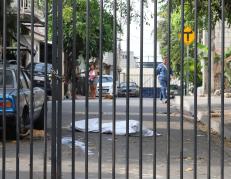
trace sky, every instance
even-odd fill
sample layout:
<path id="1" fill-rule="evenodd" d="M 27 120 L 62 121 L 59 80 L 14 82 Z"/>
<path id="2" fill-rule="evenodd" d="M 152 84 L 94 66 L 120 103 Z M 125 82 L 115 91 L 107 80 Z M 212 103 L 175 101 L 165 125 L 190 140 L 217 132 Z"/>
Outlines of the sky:
<path id="1" fill-rule="evenodd" d="M 154 22 L 153 18 L 149 18 L 151 19 L 147 22 L 151 25 L 146 25 L 144 22 L 144 28 L 143 37 L 144 35 L 143 42 L 143 55 L 144 61 L 153 61 L 154 52 L 154 38 L 153 34 Z M 139 58 L 140 56 L 140 28 L 138 22 L 131 22 L 130 29 L 131 33 L 130 34 L 130 51 L 133 51 L 135 56 Z M 126 51 L 127 47 L 127 40 L 126 42 L 127 36 L 127 27 L 126 25 L 122 26 L 124 27 L 123 31 L 124 33 L 122 37 L 121 46 L 122 50 L 125 51 Z M 146 9 L 144 10 L 150 12 L 148 13 L 153 13 L 153 3 L 149 3 L 148 9 Z M 159 52 L 159 45 L 157 41 L 157 54 L 158 58 L 157 61 L 161 61 L 160 55 Z M 139 8 L 139 6 L 137 6 L 138 10 Z M 139 5 L 139 3 L 135 3 L 137 4 Z"/>

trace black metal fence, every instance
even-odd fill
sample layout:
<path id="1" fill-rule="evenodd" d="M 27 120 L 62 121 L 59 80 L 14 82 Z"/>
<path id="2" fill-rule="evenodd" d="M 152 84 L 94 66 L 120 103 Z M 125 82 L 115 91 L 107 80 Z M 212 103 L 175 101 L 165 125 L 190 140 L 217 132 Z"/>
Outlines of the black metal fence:
<path id="1" fill-rule="evenodd" d="M 62 165 L 62 110 L 62 97 L 63 93 L 62 89 L 63 61 L 63 7 L 64 1 L 60 0 L 53 0 L 49 5 L 50 1 L 45 1 L 44 5 L 45 19 L 44 25 L 45 29 L 44 63 L 47 64 L 48 47 L 48 14 L 52 13 L 52 40 L 52 68 L 53 66 L 52 81 L 51 124 L 52 128 L 49 132 L 50 138 L 48 136 L 48 130 L 47 126 L 48 116 L 48 103 L 46 94 L 43 96 L 44 100 L 44 128 L 43 156 L 43 174 L 42 178 L 63 178 Z M 3 11 L 2 28 L 2 50 L 3 90 L 1 91 L 2 101 L 2 153 L 1 157 L 2 167 L 2 179 L 7 178 L 6 158 L 7 144 L 6 137 L 8 114 L 7 100 L 9 96 L 6 85 L 6 72 L 8 68 L 6 55 L 7 51 L 7 23 L 7 0 L 3 0 L 1 4 Z M 102 133 L 103 105 L 102 86 L 104 33 L 103 24 L 104 22 L 103 15 L 105 11 L 104 6 L 104 0 L 99 1 L 100 10 L 99 33 L 99 72 L 99 105 L 98 112 L 99 122 L 98 147 L 98 172 L 94 178 L 103 178 L 102 173 L 103 158 Z M 139 119 L 140 131 L 138 135 L 138 156 L 139 166 L 137 178 L 143 178 L 143 135 L 142 131 L 143 127 L 143 98 L 142 94 L 143 86 L 143 55 L 144 51 L 143 47 L 144 23 L 144 1 L 140 1 L 140 75 Z M 179 171 L 180 175 L 179 178 L 184 178 L 184 89 L 184 21 L 184 5 L 185 1 L 181 0 L 181 51 L 180 80 L 181 84 L 180 105 L 180 139 L 180 149 L 179 153 L 180 161 Z M 208 114 L 209 118 L 208 120 L 207 178 L 211 178 L 211 90 L 211 32 L 212 28 L 211 23 L 211 0 L 208 0 Z M 221 0 L 222 29 L 221 44 L 222 48 L 221 57 L 221 134 L 220 150 L 221 154 L 220 161 L 220 178 L 224 178 L 224 71 L 224 38 L 225 34 L 224 5 L 224 0 Z M 35 98 L 33 78 L 34 68 L 31 64 L 30 74 L 31 72 L 30 97 L 28 103 L 30 125 L 29 174 L 30 179 L 34 178 L 34 142 L 33 134 L 35 109 L 34 111 Z M 117 118 L 116 78 L 113 81 L 112 116 L 112 129 L 111 178 L 116 178 L 116 143 L 117 139 L 115 131 Z M 16 70 L 17 82 L 17 91 L 15 95 L 19 99 L 21 92 L 20 71 L 21 61 L 20 57 L 21 35 L 21 15 L 20 6 L 21 0 L 14 1 L 17 2 L 17 11 L 16 15 L 17 19 L 16 33 L 17 49 L 17 66 Z M 167 133 L 166 138 L 167 143 L 166 150 L 166 174 L 163 178 L 171 178 L 170 171 L 170 148 L 171 124 L 170 97 L 170 80 L 168 80 L 167 87 L 167 125 L 166 129 Z M 16 100 L 16 146 L 16 161 L 15 178 L 20 178 L 20 135 L 22 124 L 21 107 L 21 100 Z M 198 159 L 197 114 L 197 90 L 194 90 L 194 108 L 193 163 L 193 178 L 197 178 Z M 125 178 L 129 178 L 129 174 L 132 166 L 130 166 L 129 124 L 130 114 L 130 98 L 128 94 L 126 97 L 126 129 L 125 162 Z M 128 87 L 126 93 L 129 94 L 130 54 L 130 27 L 131 17 L 130 0 L 126 0 L 126 18 L 127 23 L 126 27 L 127 57 L 126 79 Z M 194 50 L 194 58 L 195 62 L 194 75 L 194 89 L 197 89 L 197 84 L 198 42 L 198 0 L 193 0 L 193 8 L 195 25 L 193 29 L 195 33 Z M 77 24 L 76 14 L 78 14 L 77 7 L 77 2 L 73 0 L 72 11 L 72 26 L 68 27 L 72 30 L 72 49 L 72 59 L 77 59 L 76 48 L 78 42 L 76 38 L 77 29 L 76 22 Z M 91 14 L 90 0 L 86 0 L 86 44 L 85 61 L 87 68 L 89 64 L 90 55 L 89 50 L 89 42 L 91 38 L 89 33 L 90 25 L 90 12 Z M 153 73 L 156 74 L 157 62 L 157 22 L 158 1 L 154 0 L 152 4 L 154 9 L 154 34 L 153 43 L 154 47 L 153 51 L 154 55 L 153 62 Z M 113 67 L 117 66 L 117 39 L 118 34 L 117 23 L 117 18 L 118 12 L 114 7 L 113 18 Z M 75 132 L 75 126 L 72 125 L 72 132 L 71 173 L 71 178 L 76 178 L 76 158 L 75 141 L 76 137 Z M 84 178 L 89 178 L 89 136 L 88 132 L 84 132 L 85 153 L 84 160 Z M 171 63 L 171 16 L 172 0 L 167 2 L 168 8 L 168 39 L 167 56 Z M 31 0 L 30 28 L 31 30 L 31 52 L 34 52 L 34 45 L 35 11 L 34 7 L 35 1 Z M 152 168 L 153 174 L 150 178 L 157 178 L 157 139 L 155 134 L 153 137 L 153 152 L 152 154 L 153 164 Z M 76 105 L 75 94 L 76 82 L 75 78 L 72 78 L 72 109 L 72 124 L 75 124 L 75 113 Z M 85 92 L 85 131 L 88 131 L 89 119 L 89 94 L 87 89 Z M 153 97 L 153 131 L 157 131 L 157 99 Z M 153 93 L 156 97 L 156 90 L 157 78 L 153 77 Z M 76 60 L 73 61 L 72 76 L 75 75 Z M 85 76 L 86 80 L 89 76 L 89 71 L 86 67 Z M 51 164 L 49 169 L 48 165 L 49 161 L 48 156 L 49 152 L 51 156 Z M 51 148 L 48 152 L 48 140 L 51 140 Z M 85 89 L 89 88 L 88 79 L 85 82 Z M 34 64 L 34 56 L 31 55 L 30 63 Z M 112 3 L 115 8 L 118 2 L 115 0 Z M 113 68 L 113 76 L 116 76 L 116 68 Z M 45 92 L 47 89 L 47 84 L 45 81 L 44 86 Z M 170 72 L 170 62 L 166 67 Z M 47 77 L 47 66 L 46 64 L 45 75 Z M 168 79 L 170 79 L 170 74 L 168 71 Z"/>

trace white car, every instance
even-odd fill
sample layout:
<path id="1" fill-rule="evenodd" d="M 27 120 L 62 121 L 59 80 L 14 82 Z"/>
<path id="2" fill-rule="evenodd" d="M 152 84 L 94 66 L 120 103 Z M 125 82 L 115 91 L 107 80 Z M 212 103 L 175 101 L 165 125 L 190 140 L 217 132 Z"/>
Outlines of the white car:
<path id="1" fill-rule="evenodd" d="M 103 96 L 108 95 L 113 96 L 113 76 L 111 75 L 102 75 L 102 94 Z M 100 76 L 97 77 L 98 80 L 97 85 L 96 96 L 99 96 L 99 80 Z M 117 95 L 117 81 L 116 83 L 116 97 Z"/>

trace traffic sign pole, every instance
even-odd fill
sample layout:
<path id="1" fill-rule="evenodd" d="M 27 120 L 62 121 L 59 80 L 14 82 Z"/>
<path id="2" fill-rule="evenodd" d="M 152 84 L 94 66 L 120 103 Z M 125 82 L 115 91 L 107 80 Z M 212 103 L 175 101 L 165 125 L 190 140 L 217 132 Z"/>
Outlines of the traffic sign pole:
<path id="1" fill-rule="evenodd" d="M 187 45 L 187 68 L 186 81 L 186 91 L 185 95 L 188 95 L 189 89 L 189 73 L 190 75 L 189 66 L 189 45 Z"/>
<path id="2" fill-rule="evenodd" d="M 195 35 L 191 28 L 189 27 L 185 27 L 184 30 L 184 43 L 187 47 L 187 62 L 186 66 L 187 64 L 186 74 L 185 89 L 185 95 L 187 95 L 189 91 L 189 73 L 190 75 L 189 66 L 189 45 L 190 45 L 194 42 L 195 36 Z M 178 37 L 180 41 L 181 38 L 181 33 L 178 33 Z"/>

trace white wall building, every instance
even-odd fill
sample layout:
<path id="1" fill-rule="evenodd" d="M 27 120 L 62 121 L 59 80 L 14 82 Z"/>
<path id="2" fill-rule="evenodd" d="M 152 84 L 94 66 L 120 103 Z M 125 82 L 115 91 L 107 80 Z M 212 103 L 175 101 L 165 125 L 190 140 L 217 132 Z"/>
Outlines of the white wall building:
<path id="1" fill-rule="evenodd" d="M 21 57 L 22 61 L 22 64 L 26 66 L 31 60 L 31 21 L 31 0 L 21 0 L 20 2 L 20 6 L 21 22 L 22 20 L 21 27 L 22 31 L 21 38 L 21 46 L 22 46 L 27 49 L 26 54 L 25 56 Z M 37 0 L 34 4 L 35 9 L 34 12 L 34 58 L 34 62 L 40 62 L 41 56 L 41 46 L 42 42 L 44 44 L 45 37 L 44 18 L 44 12 L 41 8 L 44 1 L 42 0 Z M 16 14 L 17 12 L 17 0 L 13 0 L 11 4 L 12 11 Z"/>
<path id="2" fill-rule="evenodd" d="M 125 72 L 126 71 L 127 63 L 127 52 L 125 51 L 121 51 L 121 56 L 120 65 L 122 72 Z M 134 52 L 132 51 L 131 50 L 129 56 L 130 54 L 130 68 L 137 68 L 137 64 L 136 62 L 137 58 L 134 56 Z"/>

